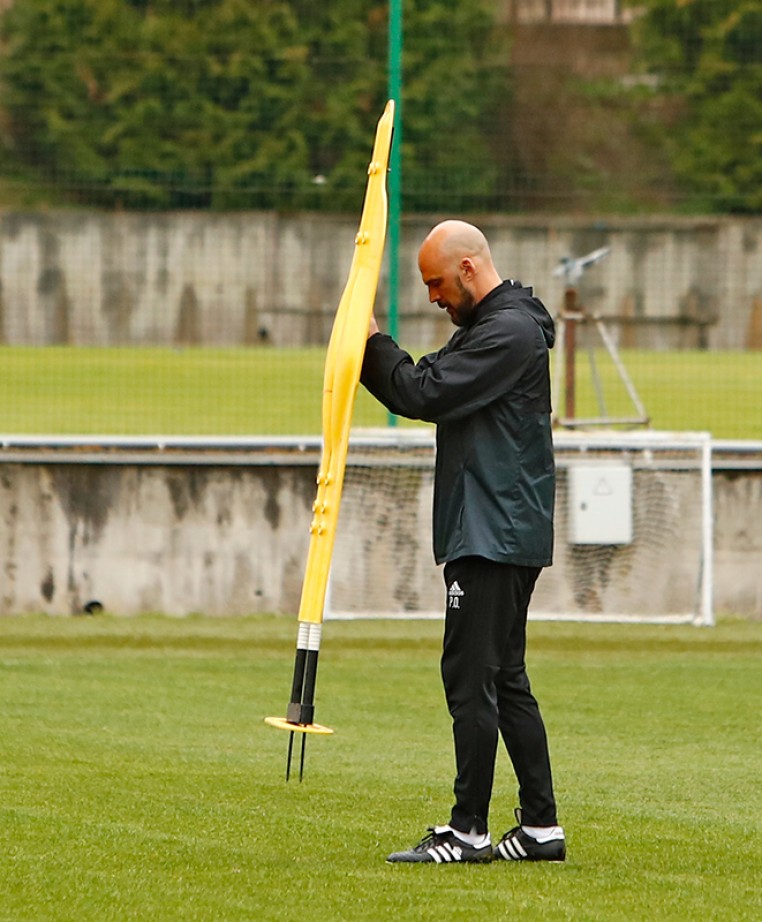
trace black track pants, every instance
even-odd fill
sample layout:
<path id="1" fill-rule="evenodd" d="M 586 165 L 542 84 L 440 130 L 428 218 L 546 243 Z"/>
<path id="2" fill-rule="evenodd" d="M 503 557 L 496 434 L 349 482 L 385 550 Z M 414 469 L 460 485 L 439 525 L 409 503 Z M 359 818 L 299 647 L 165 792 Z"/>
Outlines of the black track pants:
<path id="1" fill-rule="evenodd" d="M 479 557 L 465 557 L 447 563 L 443 569 L 447 591 L 447 607 L 441 668 L 447 703 L 452 718 L 457 772 L 454 788 L 456 800 L 449 824 L 461 831 L 487 832 L 498 737 L 498 732 L 502 735 L 518 781 L 523 824 L 532 825 L 554 825 L 557 821 L 546 732 L 536 700 L 532 694 L 525 668 L 526 624 L 529 601 L 540 569 L 493 562 Z"/>

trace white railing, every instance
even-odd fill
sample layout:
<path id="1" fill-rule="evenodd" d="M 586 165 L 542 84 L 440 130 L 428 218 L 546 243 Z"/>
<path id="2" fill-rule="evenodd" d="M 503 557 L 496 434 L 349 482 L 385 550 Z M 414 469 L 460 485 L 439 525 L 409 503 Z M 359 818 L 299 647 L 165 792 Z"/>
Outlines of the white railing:
<path id="1" fill-rule="evenodd" d="M 620 0 L 514 0 L 507 4 L 509 17 L 519 22 L 539 22 L 544 21 L 562 23 L 603 24 L 616 24 L 630 22 L 636 12 L 631 8 L 624 8 Z"/>

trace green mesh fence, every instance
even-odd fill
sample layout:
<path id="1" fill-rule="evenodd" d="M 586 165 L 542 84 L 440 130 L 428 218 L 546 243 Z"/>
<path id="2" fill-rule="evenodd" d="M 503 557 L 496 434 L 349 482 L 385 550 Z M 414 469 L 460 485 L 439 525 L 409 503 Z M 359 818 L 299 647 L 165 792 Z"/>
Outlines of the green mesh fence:
<path id="1" fill-rule="evenodd" d="M 400 336 L 417 353 L 439 346 L 449 334 L 416 278 L 415 249 L 423 233 L 440 216 L 461 215 L 486 227 L 500 270 L 533 285 L 554 311 L 562 304 L 563 281 L 552 274 L 560 258 L 611 245 L 609 261 L 585 275 L 580 292 L 589 308 L 604 317 L 655 427 L 708 429 L 721 438 L 762 438 L 758 393 L 762 351 L 762 221 L 762 13 L 756 0 L 573 0 L 473 0 L 467 3 L 402 0 L 402 32 L 390 33 L 390 4 L 368 0 L 249 2 L 245 0 L 6 0 L 0 4 L 0 328 L 1 432 L 253 434 L 319 432 L 322 356 L 351 255 L 375 124 L 387 95 L 388 60 L 393 46 L 402 58 Z M 598 342 L 579 352 L 579 407 L 613 414 L 618 377 L 589 371 Z M 387 416 L 360 393 L 356 422 L 382 426 Z M 386 318 L 389 295 L 383 275 L 377 311 Z M 608 404 L 600 411 L 600 379 Z"/>

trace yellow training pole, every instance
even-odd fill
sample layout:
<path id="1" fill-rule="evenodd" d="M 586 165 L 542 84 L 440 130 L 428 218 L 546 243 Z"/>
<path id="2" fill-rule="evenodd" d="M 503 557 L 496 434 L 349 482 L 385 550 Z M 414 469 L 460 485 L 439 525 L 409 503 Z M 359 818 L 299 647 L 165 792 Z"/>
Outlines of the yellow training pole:
<path id="1" fill-rule="evenodd" d="M 377 127 L 362 214 L 349 275 L 335 318 L 326 356 L 322 409 L 323 444 L 310 532 L 310 542 L 298 618 L 299 626 L 293 687 L 286 718 L 265 718 L 271 725 L 291 731 L 287 772 L 289 778 L 293 732 L 327 734 L 333 731 L 314 723 L 314 690 L 326 592 L 334 544 L 346 463 L 351 418 L 383 256 L 387 219 L 386 177 L 392 140 L 395 101 L 389 100 Z M 300 779 L 303 771 L 305 735 L 303 736 Z"/>

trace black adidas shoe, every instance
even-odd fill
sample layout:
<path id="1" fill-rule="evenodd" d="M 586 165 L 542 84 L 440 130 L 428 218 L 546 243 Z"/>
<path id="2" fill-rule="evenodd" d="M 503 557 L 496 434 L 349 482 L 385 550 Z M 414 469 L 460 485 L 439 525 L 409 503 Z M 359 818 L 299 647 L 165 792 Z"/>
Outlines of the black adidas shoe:
<path id="1" fill-rule="evenodd" d="M 539 841 L 523 831 L 522 827 L 519 825 L 505 833 L 493 850 L 493 858 L 497 860 L 518 861 L 539 861 L 562 862 L 566 860 L 566 845 L 563 835 L 545 840 Z M 516 817 L 520 824 L 520 813 L 517 809 Z"/>
<path id="2" fill-rule="evenodd" d="M 429 827 L 429 833 L 414 847 L 406 851 L 393 853 L 386 859 L 388 863 L 481 863 L 491 861 L 493 856 L 492 847 L 489 842 L 481 847 L 475 847 L 468 844 L 459 839 L 452 830 L 447 829 L 438 832 L 436 827 Z"/>

